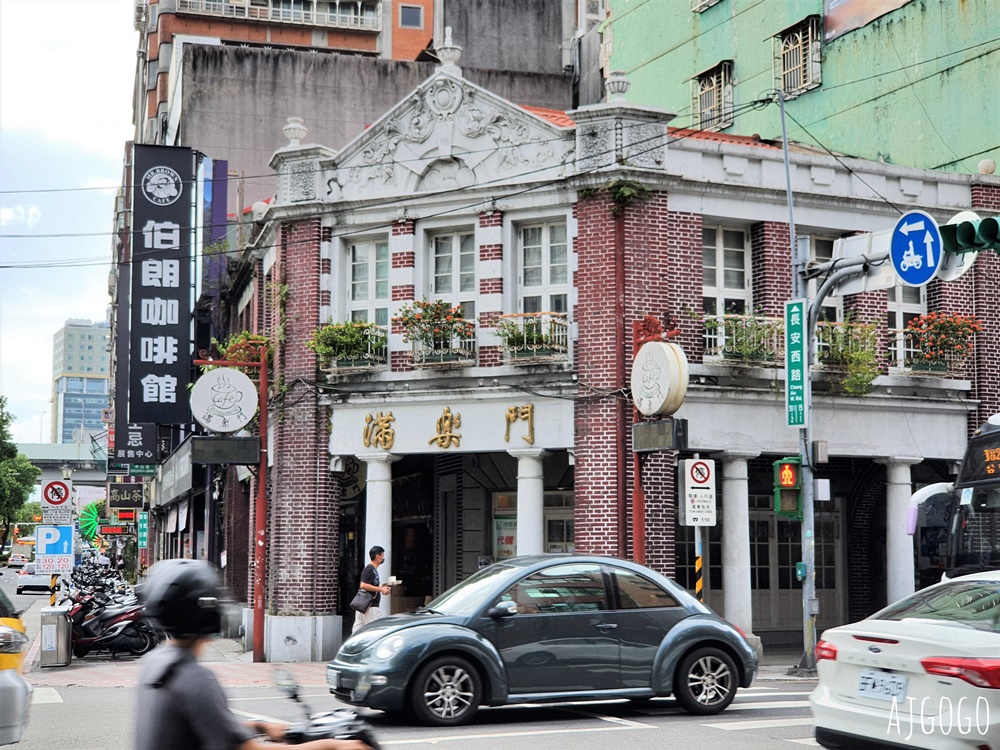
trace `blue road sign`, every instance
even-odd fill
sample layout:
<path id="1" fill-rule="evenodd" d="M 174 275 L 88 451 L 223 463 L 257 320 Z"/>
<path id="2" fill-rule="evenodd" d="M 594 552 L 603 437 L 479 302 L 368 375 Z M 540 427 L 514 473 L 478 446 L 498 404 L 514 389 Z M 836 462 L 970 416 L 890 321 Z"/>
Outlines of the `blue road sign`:
<path id="1" fill-rule="evenodd" d="M 36 556 L 49 555 L 73 555 L 73 526 L 67 525 L 65 526 L 39 526 L 36 530 Z"/>
<path id="2" fill-rule="evenodd" d="M 921 211 L 909 211 L 900 218 L 891 234 L 890 256 L 897 275 L 904 284 L 917 287 L 924 285 L 937 276 L 942 264 L 943 249 L 941 235 L 936 221 L 929 215 Z"/>

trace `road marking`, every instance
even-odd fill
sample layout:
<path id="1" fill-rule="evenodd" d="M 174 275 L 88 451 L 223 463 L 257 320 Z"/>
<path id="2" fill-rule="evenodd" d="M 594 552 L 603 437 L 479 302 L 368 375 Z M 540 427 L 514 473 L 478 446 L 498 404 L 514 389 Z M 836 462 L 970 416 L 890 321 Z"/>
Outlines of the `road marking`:
<path id="1" fill-rule="evenodd" d="M 438 744 L 446 742 L 480 740 L 490 740 L 519 737 L 533 737 L 541 735 L 564 735 L 585 733 L 618 731 L 641 728 L 658 729 L 654 726 L 638 724 L 634 726 L 610 726 L 560 730 L 537 730 L 514 732 L 495 733 L 476 735 L 452 735 L 414 739 L 379 741 L 380 746 L 425 744 Z"/>
<path id="2" fill-rule="evenodd" d="M 785 740 L 792 743 L 810 746 L 818 747 L 819 744 L 814 737 L 809 738 L 795 739 Z"/>
<path id="3" fill-rule="evenodd" d="M 749 730 L 797 726 L 812 725 L 814 721 L 812 717 L 807 718 L 789 719 L 781 719 L 750 721 L 738 721 L 722 723 L 706 724 L 702 726 L 730 731 L 737 730 Z"/>
<path id="4" fill-rule="evenodd" d="M 34 687 L 32 695 L 32 705 L 39 704 L 55 704 L 64 702 L 57 689 L 52 687 Z"/>
<path id="5" fill-rule="evenodd" d="M 231 712 L 252 720 L 270 723 L 288 724 L 287 720 L 267 716 L 262 714 L 243 711 L 230 708 Z"/>
<path id="6" fill-rule="evenodd" d="M 655 727 L 652 725 L 622 718 L 604 715 L 578 708 L 565 708 L 559 707 L 559 709 L 566 712 L 597 719 L 625 727 L 646 729 Z"/>
<path id="7" fill-rule="evenodd" d="M 799 701 L 777 701 L 749 703 L 732 703 L 726 710 L 727 713 L 731 711 L 756 710 L 774 709 L 781 708 L 808 708 L 811 703 L 807 700 Z"/>

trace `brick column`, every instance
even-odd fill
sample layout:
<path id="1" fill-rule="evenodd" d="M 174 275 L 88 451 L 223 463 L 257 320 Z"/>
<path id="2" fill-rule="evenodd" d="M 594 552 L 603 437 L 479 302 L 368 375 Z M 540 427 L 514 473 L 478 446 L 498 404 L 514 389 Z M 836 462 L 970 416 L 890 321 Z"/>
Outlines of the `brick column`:
<path id="1" fill-rule="evenodd" d="M 417 279 L 415 275 L 416 239 L 414 219 L 396 221 L 393 226 L 389 246 L 391 260 L 390 277 L 391 300 L 389 313 L 391 318 L 397 315 L 402 304 L 416 300 Z M 388 347 L 389 351 L 390 367 L 392 371 L 412 371 L 412 344 L 403 342 L 402 329 L 390 324 L 389 343 Z"/>
<path id="2" fill-rule="evenodd" d="M 1000 287 L 1000 254 L 990 251 L 980 253 L 973 271 L 973 296 L 975 313 L 982 323 L 983 331 L 975 340 L 975 373 L 973 398 L 981 399 L 977 413 L 970 417 L 970 429 L 976 429 L 992 415 L 1000 412 L 1000 296 L 997 292 Z M 977 183 L 972 185 L 972 210 L 988 214 L 1000 212 L 1000 185 L 995 178 L 979 178 L 990 180 L 990 184 Z"/>
<path id="3" fill-rule="evenodd" d="M 272 397 L 269 421 L 272 433 L 270 500 L 269 608 L 284 615 L 322 615 L 335 613 L 337 597 L 339 486 L 330 471 L 327 444 L 329 417 L 327 408 L 320 405 L 315 389 L 305 384 L 315 380 L 317 369 L 316 354 L 304 345 L 320 323 L 321 234 L 319 220 L 311 219 L 282 226 L 279 255 L 271 270 L 272 287 L 268 290 L 272 305 L 271 318 L 278 324 L 269 332 L 276 346 L 271 383 L 279 397 Z M 284 343 L 277 342 L 277 325 L 284 330 Z M 286 287 L 277 286 L 282 279 Z"/>
<path id="4" fill-rule="evenodd" d="M 792 297 L 792 262 L 788 224 L 777 222 L 761 222 L 750 226 L 750 243 L 753 298 L 754 310 L 748 310 L 748 314 L 758 314 L 770 317 L 782 317 L 784 313 L 784 302 Z"/>
<path id="5" fill-rule="evenodd" d="M 479 365 L 484 366 L 502 365 L 502 352 L 495 331 L 497 317 L 504 312 L 504 276 L 503 213 L 497 210 L 480 212 L 476 239 L 478 246 L 478 259 L 477 268 L 479 283 L 478 339 Z M 506 290 L 509 300 L 516 300 L 517 292 L 515 284 L 511 289 Z M 516 253 L 516 247 L 511 249 L 511 253 Z"/>

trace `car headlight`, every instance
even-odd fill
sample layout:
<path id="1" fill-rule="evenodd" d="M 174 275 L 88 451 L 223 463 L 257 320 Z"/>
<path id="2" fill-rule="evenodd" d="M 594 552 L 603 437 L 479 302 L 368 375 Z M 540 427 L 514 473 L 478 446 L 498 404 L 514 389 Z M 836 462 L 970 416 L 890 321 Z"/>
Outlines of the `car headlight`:
<path id="1" fill-rule="evenodd" d="M 0 654 L 15 654 L 20 652 L 27 641 L 27 637 L 19 631 L 7 626 L 0 626 Z"/>
<path id="2" fill-rule="evenodd" d="M 399 653 L 404 644 L 404 639 L 398 635 L 385 638 L 378 645 L 375 651 L 375 655 L 378 659 L 383 660 L 389 659 Z"/>

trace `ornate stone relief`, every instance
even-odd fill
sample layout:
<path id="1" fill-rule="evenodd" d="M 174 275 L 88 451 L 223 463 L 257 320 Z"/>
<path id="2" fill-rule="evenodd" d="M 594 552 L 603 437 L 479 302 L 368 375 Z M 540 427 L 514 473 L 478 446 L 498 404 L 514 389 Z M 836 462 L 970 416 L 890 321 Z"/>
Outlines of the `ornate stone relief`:
<path id="1" fill-rule="evenodd" d="M 316 178 L 318 171 L 318 164 L 314 162 L 295 162 L 289 165 L 288 178 L 289 198 L 291 202 L 314 200 L 316 196 Z"/>

